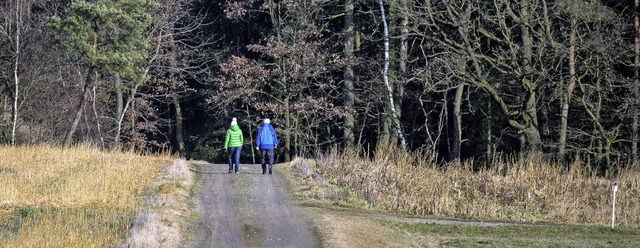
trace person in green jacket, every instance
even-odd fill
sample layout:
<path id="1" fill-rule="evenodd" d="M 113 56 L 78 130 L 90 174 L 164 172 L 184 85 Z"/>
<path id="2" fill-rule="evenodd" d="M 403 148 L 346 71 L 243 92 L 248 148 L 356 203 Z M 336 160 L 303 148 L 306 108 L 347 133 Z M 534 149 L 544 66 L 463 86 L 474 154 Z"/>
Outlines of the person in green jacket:
<path id="1" fill-rule="evenodd" d="M 237 123 L 237 119 L 233 118 L 230 126 L 226 133 L 225 144 L 224 142 L 224 147 L 228 154 L 228 159 L 229 169 L 228 173 L 233 173 L 234 169 L 233 165 L 235 162 L 235 173 L 239 174 L 240 155 L 243 143 L 244 143 L 242 131 L 240 129 Z"/>

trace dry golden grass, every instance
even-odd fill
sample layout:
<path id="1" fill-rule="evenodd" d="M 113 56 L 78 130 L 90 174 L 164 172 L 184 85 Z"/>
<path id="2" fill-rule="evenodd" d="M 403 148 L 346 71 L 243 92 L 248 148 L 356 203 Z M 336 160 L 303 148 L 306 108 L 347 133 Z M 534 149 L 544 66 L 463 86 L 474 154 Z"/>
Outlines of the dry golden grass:
<path id="1" fill-rule="evenodd" d="M 177 159 L 156 177 L 150 189 L 153 193 L 150 195 L 145 195 L 145 202 L 144 206 L 138 209 L 133 225 L 130 230 L 126 241 L 118 247 L 180 247 L 182 243 L 186 241 L 184 235 L 190 219 L 193 215 L 192 209 L 193 205 L 191 198 L 194 180 L 193 175 L 189 168 L 189 163 L 183 159 Z"/>
<path id="2" fill-rule="evenodd" d="M 96 149 L 80 147 L 65 149 L 38 146 L 17 148 L 4 146 L 0 148 L 0 247 L 113 247 L 124 240 L 133 220 L 137 208 L 142 205 L 141 194 L 159 172 L 171 163 L 172 158 L 168 155 L 144 156 L 130 153 L 106 152 Z"/>
<path id="3" fill-rule="evenodd" d="M 318 171 L 331 181 L 341 186 L 345 186 L 356 192 L 359 196 L 375 206 L 395 211 L 414 214 L 485 220 L 605 225 L 610 225 L 612 196 L 611 189 L 612 180 L 586 174 L 579 163 L 572 165 L 569 169 L 547 163 L 538 154 L 510 160 L 498 158 L 492 168 L 476 172 L 472 171 L 469 164 L 453 164 L 443 168 L 438 168 L 431 158 L 415 153 L 406 153 L 390 149 L 378 150 L 373 159 L 361 159 L 358 150 L 353 149 L 342 153 L 330 152 L 318 158 Z M 640 222 L 640 173 L 631 171 L 620 171 L 616 179 L 619 184 L 616 207 L 616 225 L 632 227 L 638 227 Z"/>

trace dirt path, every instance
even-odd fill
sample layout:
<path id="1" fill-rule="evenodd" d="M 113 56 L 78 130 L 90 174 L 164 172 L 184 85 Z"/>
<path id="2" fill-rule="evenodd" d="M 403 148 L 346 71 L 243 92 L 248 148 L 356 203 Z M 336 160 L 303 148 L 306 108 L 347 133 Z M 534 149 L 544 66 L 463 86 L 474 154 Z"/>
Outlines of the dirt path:
<path id="1" fill-rule="evenodd" d="M 199 218 L 191 229 L 193 237 L 191 244 L 187 247 L 314 247 L 313 240 L 297 208 L 287 203 L 281 184 L 281 179 L 277 173 L 262 175 L 260 165 L 241 165 L 241 174 L 227 174 L 227 164 L 208 164 L 198 166 L 195 171 L 202 176 L 202 187 L 201 194 L 197 196 L 201 213 Z"/>

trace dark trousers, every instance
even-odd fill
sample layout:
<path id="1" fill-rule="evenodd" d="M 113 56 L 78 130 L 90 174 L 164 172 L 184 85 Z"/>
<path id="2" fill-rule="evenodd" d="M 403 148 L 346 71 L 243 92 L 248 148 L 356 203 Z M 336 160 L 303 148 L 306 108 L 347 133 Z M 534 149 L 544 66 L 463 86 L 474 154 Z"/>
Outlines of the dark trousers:
<path id="1" fill-rule="evenodd" d="M 261 149 L 261 161 L 262 169 L 265 170 L 267 162 L 268 162 L 269 167 L 269 169 L 271 169 L 273 165 L 274 157 L 274 150 L 272 149 Z M 269 157 L 266 159 L 265 158 L 265 156 Z M 268 161 L 267 160 L 268 159 Z"/>
<path id="2" fill-rule="evenodd" d="M 234 167 L 233 166 L 234 162 L 235 164 L 235 172 L 237 172 L 239 171 L 239 167 L 240 155 L 242 147 L 229 147 L 228 153 L 228 157 L 229 171 L 232 171 Z"/>

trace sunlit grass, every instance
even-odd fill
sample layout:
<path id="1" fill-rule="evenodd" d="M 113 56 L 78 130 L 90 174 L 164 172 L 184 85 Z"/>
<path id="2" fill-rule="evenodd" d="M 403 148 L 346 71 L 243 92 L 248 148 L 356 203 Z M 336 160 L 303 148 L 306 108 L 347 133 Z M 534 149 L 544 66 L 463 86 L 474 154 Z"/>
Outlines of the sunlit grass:
<path id="1" fill-rule="evenodd" d="M 368 159 L 362 158 L 362 151 L 353 149 L 342 152 L 330 152 L 318 158 L 318 170 L 333 183 L 352 189 L 361 198 L 380 208 L 401 212 L 421 215 L 486 220 L 582 224 L 607 226 L 611 224 L 612 193 L 611 188 L 612 180 L 586 173 L 586 170 L 579 162 L 567 167 L 547 163 L 541 156 L 536 154 L 510 159 L 496 159 L 494 164 L 488 169 L 473 171 L 470 164 L 451 164 L 442 168 L 430 158 L 417 153 L 407 153 L 390 149 L 377 150 L 375 157 Z M 640 173 L 633 171 L 620 171 L 615 179 L 618 183 L 616 218 L 616 226 L 638 227 L 640 222 Z"/>
<path id="2" fill-rule="evenodd" d="M 403 233 L 413 234 L 412 237 L 438 237 L 432 242 L 439 245 L 433 246 L 462 247 L 637 247 L 640 243 L 639 230 L 634 228 L 617 228 L 612 230 L 608 227 L 561 226 L 496 226 L 490 227 L 462 225 L 449 225 L 401 222 L 384 220 L 378 222 L 383 226 L 392 230 L 397 230 Z"/>
<path id="3" fill-rule="evenodd" d="M 0 247 L 105 247 L 113 246 L 123 241 L 134 217 L 137 207 L 142 205 L 141 196 L 145 188 L 162 169 L 171 163 L 172 158 L 167 155 L 144 156 L 130 153 L 106 152 L 91 148 L 80 147 L 64 149 L 42 146 L 13 148 L 15 147 L 0 147 Z"/>

